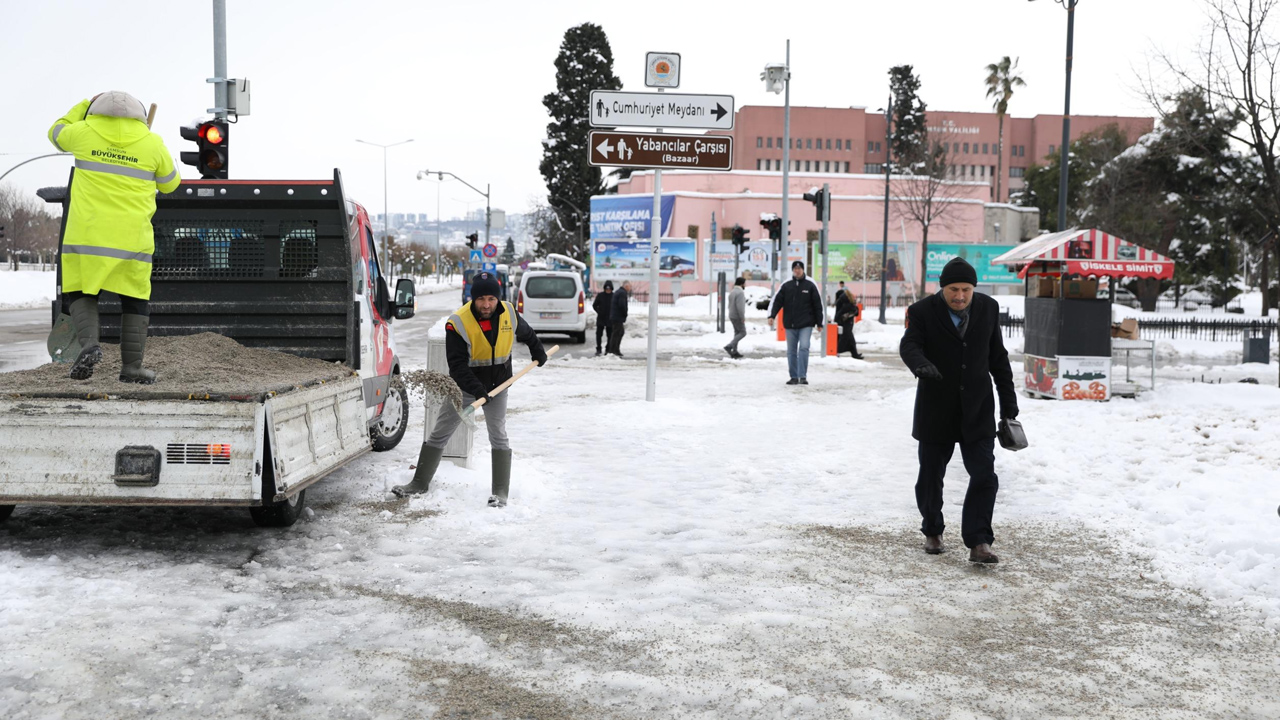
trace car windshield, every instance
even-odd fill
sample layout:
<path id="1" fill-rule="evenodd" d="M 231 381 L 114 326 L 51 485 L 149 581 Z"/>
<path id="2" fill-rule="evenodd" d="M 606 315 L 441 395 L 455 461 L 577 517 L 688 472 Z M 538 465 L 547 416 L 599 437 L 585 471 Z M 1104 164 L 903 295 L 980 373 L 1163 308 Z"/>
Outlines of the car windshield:
<path id="1" fill-rule="evenodd" d="M 573 279 L 568 277 L 529 277 L 525 289 L 525 293 L 529 298 L 552 299 L 569 299 L 577 296 L 577 286 Z"/>

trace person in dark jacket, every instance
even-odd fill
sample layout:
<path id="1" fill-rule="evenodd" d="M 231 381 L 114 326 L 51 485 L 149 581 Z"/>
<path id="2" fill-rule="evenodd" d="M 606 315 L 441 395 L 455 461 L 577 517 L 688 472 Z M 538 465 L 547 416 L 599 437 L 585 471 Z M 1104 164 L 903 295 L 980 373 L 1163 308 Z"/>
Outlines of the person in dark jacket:
<path id="1" fill-rule="evenodd" d="M 596 356 L 602 355 L 601 339 L 603 334 L 607 335 L 606 347 L 612 344 L 613 332 L 611 321 L 612 304 L 614 287 L 612 280 L 606 280 L 601 293 L 594 298 L 592 306 L 596 314 Z"/>
<path id="2" fill-rule="evenodd" d="M 611 315 L 610 313 L 611 331 L 606 352 L 621 357 L 620 345 L 625 333 L 625 323 L 628 316 L 628 306 L 631 287 L 630 280 L 623 282 L 621 287 L 613 293 Z"/>
<path id="3" fill-rule="evenodd" d="M 861 317 L 861 307 L 851 295 L 848 290 L 842 288 L 836 295 L 834 314 L 834 320 L 841 327 L 840 335 L 837 345 L 837 353 L 850 352 L 853 359 L 863 359 L 862 355 L 858 352 L 854 335 L 854 325 Z"/>
<path id="4" fill-rule="evenodd" d="M 943 476 L 957 442 L 970 480 L 962 511 L 961 532 L 963 543 L 970 549 L 970 562 L 998 563 L 990 547 L 994 540 L 991 523 L 999 481 L 994 470 L 995 419 L 996 406 L 992 391 L 992 378 L 999 396 L 1000 417 L 1016 418 L 1018 407 L 1012 372 L 998 322 L 999 305 L 988 296 L 973 292 L 977 282 L 976 270 L 963 259 L 956 258 L 947 263 L 940 276 L 940 291 L 911 305 L 907 310 L 906 329 L 900 345 L 900 357 L 918 379 L 912 436 L 919 442 L 918 453 L 920 468 L 915 489 L 927 554 L 943 553 L 942 536 L 944 528 L 942 509 Z"/>
<path id="5" fill-rule="evenodd" d="M 508 390 L 491 395 L 494 389 L 512 377 L 512 352 L 516 341 L 526 344 L 533 362 L 544 365 L 548 357 L 535 333 L 509 302 L 499 301 L 502 285 L 492 273 L 482 271 L 472 279 L 472 301 L 465 304 L 449 318 L 446 324 L 446 353 L 450 376 L 461 390 L 463 407 L 483 397 L 487 401 L 482 407 L 492 449 L 492 493 L 487 504 L 492 507 L 505 507 L 508 498 L 512 456 L 505 425 Z M 397 496 L 404 496 L 426 492 L 443 455 L 443 449 L 462 419 L 450 403 L 446 402 L 428 439 L 423 443 L 413 481 L 391 489 Z"/>
<path id="6" fill-rule="evenodd" d="M 781 310 L 783 317 L 783 324 L 786 329 L 788 368 L 790 376 L 788 385 L 807 385 L 807 368 L 812 329 L 816 326 L 820 331 L 824 324 L 824 309 L 821 294 L 816 285 L 805 276 L 804 263 L 797 260 L 792 263 L 793 278 L 782 285 L 771 304 L 769 318 L 769 327 L 773 330 L 776 317 Z"/>

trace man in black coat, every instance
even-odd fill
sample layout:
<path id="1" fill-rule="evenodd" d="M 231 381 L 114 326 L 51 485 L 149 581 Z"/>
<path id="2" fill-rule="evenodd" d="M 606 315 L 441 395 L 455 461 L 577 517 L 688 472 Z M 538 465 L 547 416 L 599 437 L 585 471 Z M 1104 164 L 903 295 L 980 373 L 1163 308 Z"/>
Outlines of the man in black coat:
<path id="1" fill-rule="evenodd" d="M 786 332 L 788 366 L 790 377 L 787 385 L 807 385 L 807 366 L 812 330 L 816 325 L 820 331 L 824 324 L 824 309 L 821 294 L 814 282 L 805 276 L 805 267 L 803 262 L 797 260 L 792 263 L 793 279 L 786 282 L 781 286 L 770 307 L 769 326 L 772 331 L 779 310 L 783 315 L 783 322 Z"/>
<path id="2" fill-rule="evenodd" d="M 978 280 L 974 268 L 959 257 L 946 264 L 940 276 L 941 291 L 910 306 L 899 355 L 918 380 L 912 437 L 919 441 L 919 474 L 915 489 L 927 554 L 943 553 L 942 489 L 946 467 L 958 442 L 970 481 L 963 507 L 961 533 L 972 562 L 991 563 L 999 562 L 990 547 L 994 540 L 991 522 L 999 481 L 994 471 L 995 407 L 991 378 L 999 394 L 1000 417 L 1012 419 L 1019 413 L 1011 369 L 998 324 L 998 304 L 988 296 L 973 292 Z"/>
<path id="3" fill-rule="evenodd" d="M 623 282 L 621 287 L 613 293 L 610 317 L 610 325 L 611 329 L 606 352 L 621 357 L 620 345 L 625 332 L 625 323 L 628 316 L 628 308 L 631 285 L 629 280 Z"/>
<path id="4" fill-rule="evenodd" d="M 611 321 L 612 304 L 614 287 L 612 280 L 606 280 L 603 286 L 602 292 L 597 295 L 593 302 L 593 308 L 596 313 L 596 356 L 602 355 L 602 347 L 601 343 L 602 335 L 607 332 L 607 340 L 606 347 L 611 346 L 613 335 Z"/>

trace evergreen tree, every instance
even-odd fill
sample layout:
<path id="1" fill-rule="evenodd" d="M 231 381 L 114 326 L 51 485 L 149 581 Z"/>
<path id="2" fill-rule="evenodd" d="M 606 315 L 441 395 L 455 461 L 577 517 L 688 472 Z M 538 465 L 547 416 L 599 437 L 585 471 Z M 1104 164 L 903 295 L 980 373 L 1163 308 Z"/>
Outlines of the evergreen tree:
<path id="1" fill-rule="evenodd" d="M 543 102 L 552 119 L 548 126 L 540 169 L 548 187 L 548 203 L 558 216 L 558 227 L 564 231 L 545 235 L 538 243 L 539 253 L 558 252 L 579 259 L 588 257 L 588 248 L 578 240 L 587 237 L 586 228 L 578 228 L 585 219 L 579 214 L 589 211 L 590 197 L 603 192 L 602 171 L 588 163 L 590 91 L 595 90 L 620 90 L 622 82 L 614 75 L 612 53 L 606 34 L 600 26 L 589 22 L 566 30 L 556 61 L 556 91 L 545 96 Z"/>
<path id="2" fill-rule="evenodd" d="M 1084 183 L 1096 177 L 1103 166 L 1122 152 L 1128 145 L 1127 135 L 1116 125 L 1111 124 L 1084 135 L 1071 143 L 1068 176 L 1067 228 L 1079 226 L 1081 222 L 1081 191 Z M 1011 195 L 1010 200 L 1024 207 L 1037 207 L 1040 211 L 1040 229 L 1047 231 L 1057 231 L 1058 193 L 1060 178 L 1060 151 L 1056 151 L 1043 158 L 1048 162 L 1043 165 L 1032 164 L 1025 173 L 1023 190 Z"/>
<path id="3" fill-rule="evenodd" d="M 925 162 L 928 151 L 928 138 L 926 118 L 926 105 L 918 95 L 920 80 L 914 73 L 911 64 L 892 67 L 889 72 L 893 104 L 894 123 L 891 148 L 897 166 L 907 171 L 915 171 Z"/>
<path id="4" fill-rule="evenodd" d="M 506 241 L 501 257 L 501 262 L 509 265 L 516 259 L 516 250 L 513 236 L 509 236 Z"/>

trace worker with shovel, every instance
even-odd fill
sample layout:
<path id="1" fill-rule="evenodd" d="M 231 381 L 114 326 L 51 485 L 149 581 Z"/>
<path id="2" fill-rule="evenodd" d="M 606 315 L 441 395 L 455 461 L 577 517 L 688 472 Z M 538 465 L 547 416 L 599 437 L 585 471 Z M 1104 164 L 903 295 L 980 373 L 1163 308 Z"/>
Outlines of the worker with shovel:
<path id="1" fill-rule="evenodd" d="M 528 346 L 532 360 L 540 367 L 549 357 L 531 327 L 517 314 L 513 305 L 499 300 L 501 289 L 499 281 L 491 272 L 481 272 L 472 281 L 472 300 L 451 315 L 446 325 L 446 351 L 450 376 L 462 391 L 464 409 L 462 413 L 446 403 L 428 439 L 423 443 L 414 477 L 409 484 L 394 487 L 392 491 L 399 497 L 426 492 L 442 458 L 445 445 L 464 418 L 471 415 L 473 403 L 482 402 L 492 450 L 492 494 L 488 501 L 489 507 L 505 507 L 509 491 L 512 455 L 505 426 L 508 385 L 516 379 L 512 371 L 512 350 L 516 340 Z"/>
<path id="2" fill-rule="evenodd" d="M 49 128 L 48 138 L 60 150 L 74 155 L 76 172 L 71 188 L 70 204 L 60 253 L 62 293 L 69 302 L 69 310 L 80 348 L 69 377 L 82 380 L 90 377 L 101 358 L 98 296 L 101 291 L 117 293 L 121 302 L 121 381 L 148 384 L 155 381 L 155 373 L 142 366 L 148 328 L 154 234 L 151 220 L 156 210 L 155 192 L 170 193 L 177 189 L 181 178 L 160 136 L 149 130 L 155 106 L 149 112 L 140 101 L 124 92 L 110 91 L 80 102 Z"/>

